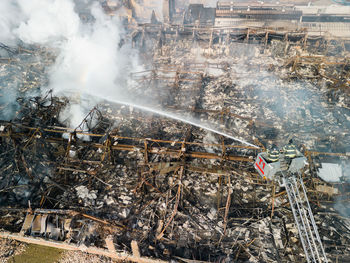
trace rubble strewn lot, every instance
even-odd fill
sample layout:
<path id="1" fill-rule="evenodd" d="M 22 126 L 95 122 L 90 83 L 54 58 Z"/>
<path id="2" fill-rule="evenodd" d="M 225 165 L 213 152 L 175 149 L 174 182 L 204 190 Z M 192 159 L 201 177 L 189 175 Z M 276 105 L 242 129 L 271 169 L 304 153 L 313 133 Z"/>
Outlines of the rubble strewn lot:
<path id="1" fill-rule="evenodd" d="M 286 193 L 283 188 L 272 182 L 260 179 L 251 164 L 258 152 L 254 148 L 242 146 L 232 140 L 182 122 L 149 113 L 127 106 L 116 105 L 106 102 L 93 109 L 97 117 L 89 132 L 89 141 L 79 137 L 85 132 L 65 128 L 58 116 L 69 100 L 48 95 L 28 98 L 27 92 L 34 94 L 46 81 L 45 69 L 54 59 L 50 53 L 38 47 L 31 50 L 15 50 L 10 61 L 1 61 L 1 93 L 12 90 L 16 78 L 22 76 L 12 103 L 18 112 L 10 121 L 0 122 L 0 226 L 4 231 L 21 232 L 29 205 L 37 218 L 45 218 L 45 230 L 24 229 L 23 235 L 34 235 L 71 244 L 106 248 L 105 239 L 111 235 L 116 251 L 134 253 L 130 243 L 136 240 L 142 256 L 182 262 L 204 261 L 215 262 L 303 262 L 305 258 Z M 265 146 L 275 143 L 281 146 L 292 136 L 301 149 L 322 152 L 336 152 L 340 156 L 310 156 L 308 169 L 303 173 L 320 235 L 328 257 L 332 261 L 346 262 L 350 252 L 350 222 L 346 214 L 341 215 L 333 208 L 336 203 L 347 209 L 349 183 L 327 184 L 316 176 L 317 167 L 325 159 L 337 158 L 338 162 L 348 163 L 350 114 L 350 104 L 347 87 L 349 79 L 347 62 L 337 65 L 344 70 L 339 72 L 337 66 L 324 66 L 316 71 L 312 62 L 295 61 L 296 56 L 319 55 L 318 51 L 308 47 L 304 50 L 297 44 L 286 45 L 284 41 L 275 41 L 266 46 L 235 42 L 208 46 L 207 42 L 187 38 L 177 42 L 165 41 L 147 54 L 154 64 L 144 64 L 147 72 L 132 74 L 138 85 L 132 88 L 137 94 L 154 100 L 157 105 L 183 116 L 197 118 L 212 125 L 233 136 Z M 158 39 L 149 39 L 149 47 L 155 47 Z M 319 186 L 330 187 L 327 191 L 318 191 Z M 1 105 L 4 116 L 9 105 Z M 48 229 L 52 224 L 60 234 Z M 323 54 L 325 60 L 335 54 Z"/>
<path id="2" fill-rule="evenodd" d="M 0 262 L 3 263 L 8 262 L 9 259 L 14 256 L 20 254 L 25 250 L 26 246 L 24 243 L 20 243 L 16 241 L 8 241 L 4 239 L 1 239 L 0 242 L 0 250 L 1 248 L 0 255 Z"/>

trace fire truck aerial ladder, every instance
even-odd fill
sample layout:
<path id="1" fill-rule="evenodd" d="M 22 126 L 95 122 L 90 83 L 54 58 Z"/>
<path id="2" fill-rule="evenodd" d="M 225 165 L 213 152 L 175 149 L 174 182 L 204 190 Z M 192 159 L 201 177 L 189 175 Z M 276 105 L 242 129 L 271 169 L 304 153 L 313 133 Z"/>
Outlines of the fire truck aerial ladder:
<path id="1" fill-rule="evenodd" d="M 302 179 L 301 172 L 307 163 L 307 161 L 300 151 L 296 150 L 295 157 L 289 158 L 282 152 L 281 152 L 277 161 L 269 162 L 269 157 L 267 152 L 259 153 L 254 165 L 260 176 L 267 179 L 277 181 L 281 187 L 285 187 L 288 197 L 291 209 L 293 214 L 300 238 L 305 254 L 308 263 L 313 263 L 328 262 L 317 228 L 311 208 L 308 199 L 305 187 Z"/>

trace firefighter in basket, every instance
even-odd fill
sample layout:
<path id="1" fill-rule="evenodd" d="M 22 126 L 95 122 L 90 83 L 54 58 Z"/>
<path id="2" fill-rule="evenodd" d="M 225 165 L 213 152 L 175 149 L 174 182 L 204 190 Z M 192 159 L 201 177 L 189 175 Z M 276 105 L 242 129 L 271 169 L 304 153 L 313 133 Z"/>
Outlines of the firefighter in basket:
<path id="1" fill-rule="evenodd" d="M 284 146 L 282 150 L 283 150 L 284 156 L 287 158 L 285 159 L 290 159 L 290 160 L 296 157 L 297 153 L 297 151 L 296 147 L 293 143 L 293 141 L 294 140 L 290 139 L 288 144 L 285 146 Z"/>
<path id="2" fill-rule="evenodd" d="M 280 159 L 279 158 L 280 153 L 276 145 L 274 143 L 271 148 L 267 150 L 267 161 L 270 162 L 276 162 Z"/>

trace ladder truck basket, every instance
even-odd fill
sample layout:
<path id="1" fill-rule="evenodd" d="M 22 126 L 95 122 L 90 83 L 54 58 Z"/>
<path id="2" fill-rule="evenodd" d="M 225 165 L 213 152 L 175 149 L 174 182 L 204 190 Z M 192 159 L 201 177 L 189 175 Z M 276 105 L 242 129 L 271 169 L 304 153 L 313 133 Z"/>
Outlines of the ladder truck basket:
<path id="1" fill-rule="evenodd" d="M 274 180 L 279 181 L 276 175 L 282 171 L 285 171 L 289 173 L 298 173 L 304 168 L 307 163 L 307 159 L 299 152 L 295 158 L 288 160 L 286 160 L 282 154 L 281 157 L 278 161 L 272 162 L 268 160 L 266 152 L 260 152 L 257 156 L 254 166 L 257 171 L 261 177 L 265 179 Z M 284 166 L 286 161 L 288 163 L 287 167 Z"/>
<path id="2" fill-rule="evenodd" d="M 257 171 L 261 177 L 265 179 L 274 180 L 275 174 L 280 171 L 280 161 L 274 162 L 269 162 L 267 158 L 267 153 L 265 152 L 261 152 L 263 153 L 259 153 L 256 159 L 254 166 Z"/>

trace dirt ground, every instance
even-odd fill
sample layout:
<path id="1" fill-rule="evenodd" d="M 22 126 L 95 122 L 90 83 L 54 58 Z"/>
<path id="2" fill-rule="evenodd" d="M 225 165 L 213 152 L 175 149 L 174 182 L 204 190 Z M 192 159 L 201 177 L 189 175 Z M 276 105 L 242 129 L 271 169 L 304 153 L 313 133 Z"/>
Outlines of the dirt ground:
<path id="1" fill-rule="evenodd" d="M 58 249 L 47 247 L 23 243 L 11 240 L 0 239 L 0 263 L 94 263 L 111 262 L 110 259 L 77 251 L 66 251 Z"/>

